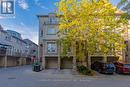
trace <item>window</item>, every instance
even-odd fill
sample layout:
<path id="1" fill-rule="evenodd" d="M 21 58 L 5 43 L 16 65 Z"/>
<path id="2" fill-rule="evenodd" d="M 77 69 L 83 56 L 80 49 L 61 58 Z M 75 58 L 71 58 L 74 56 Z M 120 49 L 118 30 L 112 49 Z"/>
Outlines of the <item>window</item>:
<path id="1" fill-rule="evenodd" d="M 56 29 L 52 28 L 50 28 L 47 30 L 47 34 L 51 34 L 52 35 L 56 34 Z"/>
<path id="2" fill-rule="evenodd" d="M 72 52 L 71 51 L 71 47 L 70 47 L 67 49 L 68 53 Z"/>
<path id="3" fill-rule="evenodd" d="M 49 23 L 52 24 L 58 24 L 58 20 L 59 22 L 58 18 L 54 17 L 50 17 L 49 19 Z"/>
<path id="4" fill-rule="evenodd" d="M 43 30 L 41 30 L 41 38 L 43 35 Z"/>
<path id="5" fill-rule="evenodd" d="M 5 40 L 10 41 L 11 41 L 11 36 L 5 36 Z"/>
<path id="6" fill-rule="evenodd" d="M 126 46 L 126 51 L 128 51 L 128 41 L 124 41 L 124 43 Z"/>
<path id="7" fill-rule="evenodd" d="M 53 18 L 51 16 L 50 20 L 50 24 L 54 23 L 53 22 Z"/>
<path id="8" fill-rule="evenodd" d="M 55 24 L 56 22 L 56 21 L 55 17 L 50 17 L 50 24 Z"/>
<path id="9" fill-rule="evenodd" d="M 56 53 L 57 51 L 57 44 L 54 42 L 48 42 L 47 45 L 47 52 L 50 53 Z"/>

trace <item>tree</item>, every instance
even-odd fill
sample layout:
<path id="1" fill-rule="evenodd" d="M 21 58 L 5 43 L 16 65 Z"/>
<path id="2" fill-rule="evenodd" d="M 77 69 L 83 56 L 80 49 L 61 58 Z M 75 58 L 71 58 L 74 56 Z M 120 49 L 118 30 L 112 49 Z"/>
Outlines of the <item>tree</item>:
<path id="1" fill-rule="evenodd" d="M 122 16 L 123 17 L 127 19 L 130 19 L 130 0 L 122 0 L 118 3 L 117 7 L 118 5 L 118 9 L 119 8 L 125 12 Z"/>
<path id="2" fill-rule="evenodd" d="M 124 23 L 126 23 L 125 19 L 122 18 L 115 12 L 119 10 L 115 7 L 113 7 L 109 0 L 60 0 L 60 2 L 58 4 L 58 13 L 57 13 L 60 18 L 59 31 L 58 33 L 60 40 L 59 42 L 61 43 L 63 51 L 62 52 L 65 56 L 71 55 L 69 56 L 73 55 L 68 53 L 68 48 L 72 48 L 72 52 L 75 57 L 80 61 L 85 61 L 88 57 L 88 55 L 105 55 L 109 54 L 113 55 L 117 55 L 117 52 L 115 51 L 122 51 L 123 47 L 124 47 L 122 34 L 123 34 L 125 30 L 123 27 Z"/>

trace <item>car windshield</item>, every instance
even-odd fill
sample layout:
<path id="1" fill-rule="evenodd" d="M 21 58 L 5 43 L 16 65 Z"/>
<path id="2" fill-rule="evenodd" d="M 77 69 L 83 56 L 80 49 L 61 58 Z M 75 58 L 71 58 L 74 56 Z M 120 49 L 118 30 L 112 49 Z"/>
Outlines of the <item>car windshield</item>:
<path id="1" fill-rule="evenodd" d="M 129 68 L 130 68 L 130 64 L 124 64 L 124 67 Z"/>
<path id="2" fill-rule="evenodd" d="M 110 63 L 106 64 L 107 67 L 114 67 L 114 64 Z"/>

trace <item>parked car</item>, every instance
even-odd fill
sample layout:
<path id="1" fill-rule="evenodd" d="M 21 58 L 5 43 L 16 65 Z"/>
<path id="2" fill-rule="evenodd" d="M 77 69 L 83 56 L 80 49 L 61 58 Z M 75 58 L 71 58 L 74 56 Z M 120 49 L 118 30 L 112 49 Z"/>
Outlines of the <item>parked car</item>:
<path id="1" fill-rule="evenodd" d="M 115 65 L 112 63 L 106 63 L 97 61 L 91 64 L 91 69 L 92 69 L 99 72 L 100 73 L 109 74 L 113 74 L 115 71 Z"/>
<path id="2" fill-rule="evenodd" d="M 118 62 L 114 63 L 116 67 L 116 73 L 123 74 L 130 74 L 130 63 L 123 63 Z"/>

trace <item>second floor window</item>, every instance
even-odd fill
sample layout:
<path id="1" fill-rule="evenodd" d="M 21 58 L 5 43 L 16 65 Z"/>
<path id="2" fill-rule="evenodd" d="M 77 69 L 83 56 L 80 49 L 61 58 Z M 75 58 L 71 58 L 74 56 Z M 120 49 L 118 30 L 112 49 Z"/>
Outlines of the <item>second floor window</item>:
<path id="1" fill-rule="evenodd" d="M 47 34 L 54 35 L 56 34 L 56 29 L 54 28 L 50 28 L 47 30 Z"/>
<path id="2" fill-rule="evenodd" d="M 57 53 L 57 44 L 54 42 L 50 42 L 48 43 L 47 44 L 47 52 L 50 53 Z"/>

